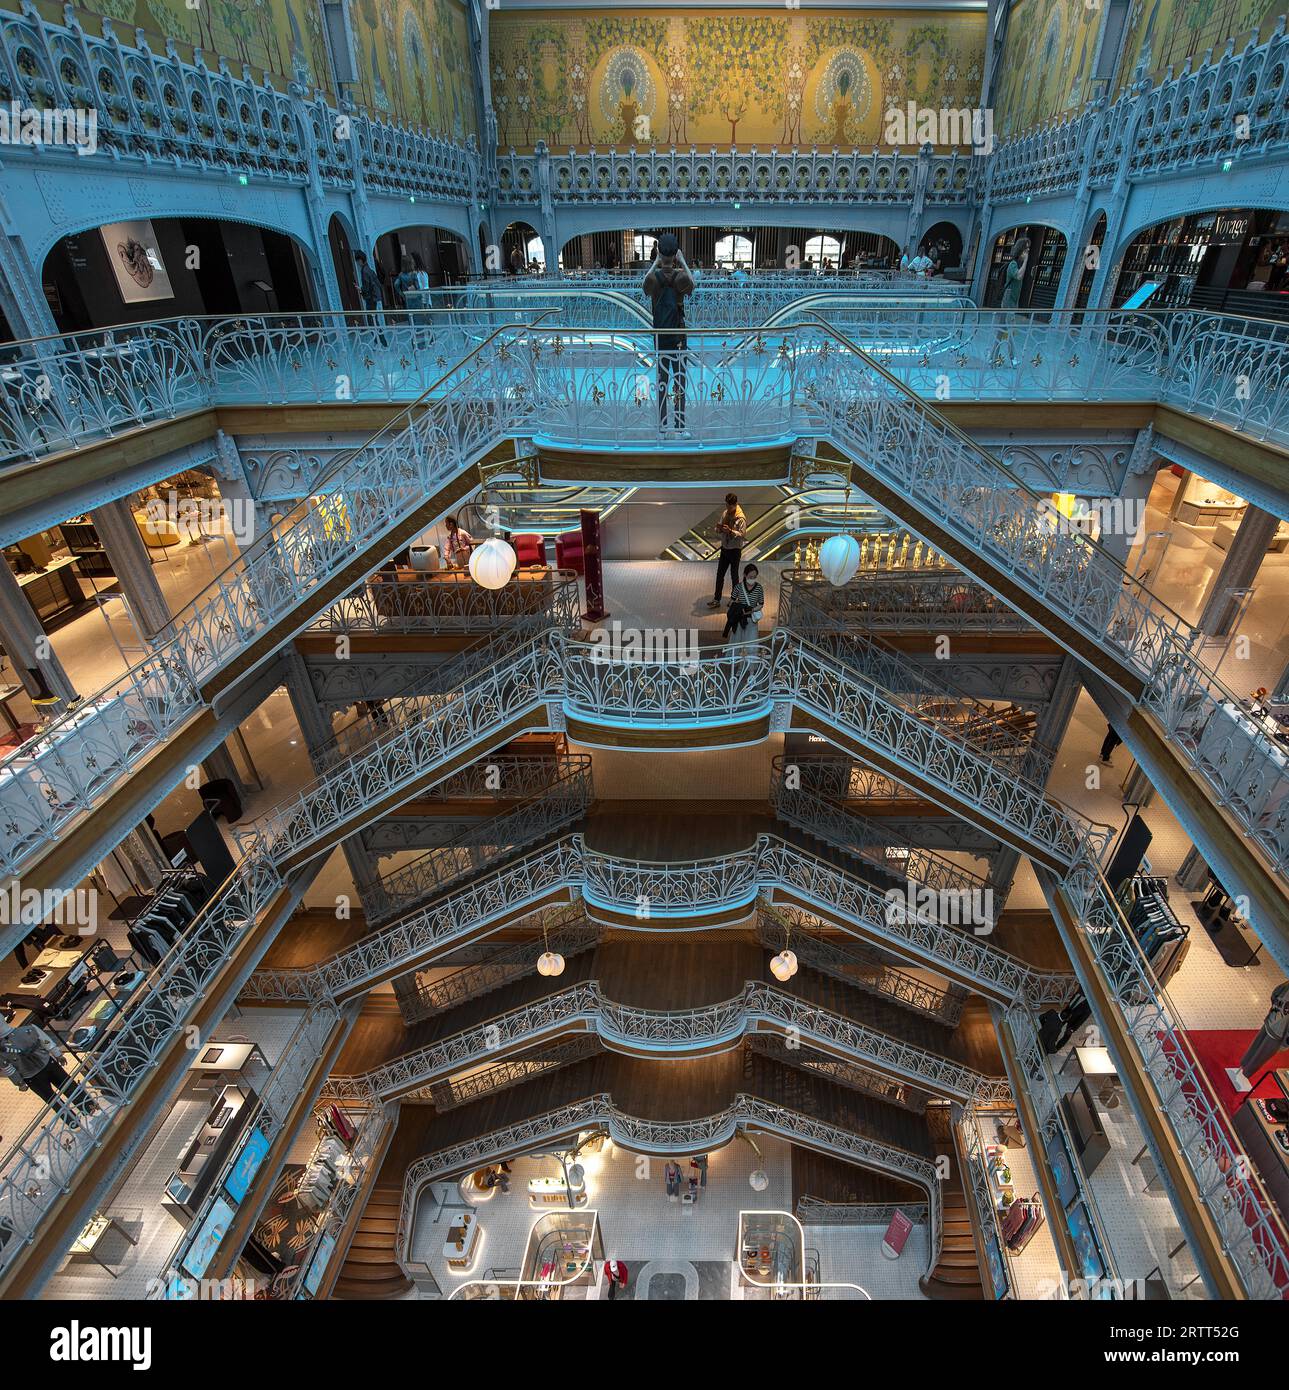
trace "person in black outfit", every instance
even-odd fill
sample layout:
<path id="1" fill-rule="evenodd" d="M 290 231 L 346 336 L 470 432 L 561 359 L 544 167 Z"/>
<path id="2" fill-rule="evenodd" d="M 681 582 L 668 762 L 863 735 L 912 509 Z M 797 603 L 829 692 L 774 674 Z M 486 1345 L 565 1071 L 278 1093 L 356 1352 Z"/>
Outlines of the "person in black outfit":
<path id="1" fill-rule="evenodd" d="M 694 291 L 694 281 L 674 234 L 665 233 L 658 239 L 655 259 L 644 280 L 643 288 L 652 303 L 653 325 L 656 330 L 681 330 L 658 332 L 656 339 L 657 381 L 660 423 L 665 429 L 667 422 L 667 402 L 669 394 L 673 401 L 672 427 L 685 435 L 685 403 L 686 371 L 684 355 L 687 348 L 683 299 Z"/>
<path id="2" fill-rule="evenodd" d="M 1103 765 L 1110 765 L 1111 756 L 1116 748 L 1122 744 L 1123 740 L 1112 726 L 1107 725 L 1107 734 L 1101 746 L 1100 753 L 1100 760 Z"/>

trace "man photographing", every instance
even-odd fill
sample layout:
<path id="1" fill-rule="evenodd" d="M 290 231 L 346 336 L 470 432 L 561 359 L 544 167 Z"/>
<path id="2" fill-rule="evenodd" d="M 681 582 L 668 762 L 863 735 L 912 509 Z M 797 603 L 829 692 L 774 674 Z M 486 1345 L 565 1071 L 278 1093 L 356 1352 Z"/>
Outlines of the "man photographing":
<path id="1" fill-rule="evenodd" d="M 660 424 L 665 428 L 667 423 L 667 403 L 669 395 L 673 401 L 672 426 L 683 435 L 688 435 L 685 425 L 685 389 L 686 375 L 684 358 L 687 342 L 684 332 L 684 298 L 693 292 L 695 282 L 674 234 L 665 232 L 657 241 L 655 258 L 643 282 L 643 290 L 652 303 L 653 326 L 658 331 L 656 339 L 657 382 Z"/>

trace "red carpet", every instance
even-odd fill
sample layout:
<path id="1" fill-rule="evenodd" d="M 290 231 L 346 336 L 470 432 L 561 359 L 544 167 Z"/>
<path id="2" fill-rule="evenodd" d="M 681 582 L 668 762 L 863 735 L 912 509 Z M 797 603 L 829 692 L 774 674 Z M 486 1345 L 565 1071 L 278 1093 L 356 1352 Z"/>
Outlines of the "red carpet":
<path id="1" fill-rule="evenodd" d="M 1247 1093 L 1237 1093 L 1226 1074 L 1226 1067 L 1237 1067 L 1257 1030 L 1237 1030 L 1187 1031 L 1183 1034 L 1186 1044 L 1216 1099 L 1221 1111 L 1218 1118 L 1235 1153 L 1241 1153 L 1241 1145 L 1231 1125 L 1231 1114 Z M 1258 1073 L 1253 1097 L 1281 1094 L 1272 1073 L 1276 1068 L 1289 1067 L 1289 1049 L 1274 1056 Z M 1242 1203 L 1244 1219 L 1252 1227 L 1257 1227 L 1263 1212 L 1263 1201 L 1254 1190 L 1246 1187 Z M 1284 1239 L 1272 1237 L 1263 1226 L 1257 1238 L 1259 1244 L 1275 1239 L 1284 1260 L 1289 1260 L 1289 1246 Z M 1272 1208 L 1273 1223 L 1282 1233 L 1289 1214 L 1277 1212 Z M 1284 1297 L 1289 1298 L 1289 1280 L 1281 1279 L 1280 1285 Z"/>

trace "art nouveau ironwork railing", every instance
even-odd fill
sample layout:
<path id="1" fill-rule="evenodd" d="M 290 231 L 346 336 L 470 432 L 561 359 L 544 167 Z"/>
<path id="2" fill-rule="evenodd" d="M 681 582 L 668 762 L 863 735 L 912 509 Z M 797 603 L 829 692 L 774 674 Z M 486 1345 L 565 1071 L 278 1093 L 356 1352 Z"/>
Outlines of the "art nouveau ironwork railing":
<path id="1" fill-rule="evenodd" d="M 976 1226 L 984 1246 L 984 1255 L 996 1300 L 1015 1296 L 1016 1282 L 1011 1261 L 1011 1254 L 1001 1236 L 998 1214 L 985 1165 L 978 1130 L 973 1117 L 969 1116 L 957 1126 L 957 1152 L 966 1171 L 961 1175 L 964 1194 L 969 1196 L 976 1209 Z"/>
<path id="2" fill-rule="evenodd" d="M 448 480 L 482 456 L 523 416 L 507 345 L 493 338 L 440 381 L 431 397 L 408 409 L 364 446 L 339 462 L 320 491 L 301 502 L 268 536 L 262 536 L 172 620 L 153 655 L 28 741 L 8 761 L 0 788 L 0 872 L 11 872 L 95 801 L 199 707 L 201 685 L 275 623 L 286 620 L 328 576 L 349 563 Z"/>
<path id="3" fill-rule="evenodd" d="M 841 731 L 897 757 L 909 769 L 945 788 L 950 794 L 988 812 L 994 823 L 1020 832 L 1030 844 L 1039 845 L 1065 862 L 1073 862 L 1087 847 L 1098 856 L 1110 839 L 1108 827 L 1095 827 L 1077 813 L 1045 796 L 1041 788 L 1017 776 L 1014 770 L 905 708 L 900 698 L 872 682 L 853 667 L 816 648 L 793 633 L 778 629 L 770 638 L 776 694 L 810 710 Z"/>
<path id="4" fill-rule="evenodd" d="M 937 663 L 918 663 L 878 637 L 869 636 L 825 604 L 816 603 L 813 591 L 800 587 L 793 597 L 790 619 L 780 613 L 779 628 L 788 628 L 896 698 L 911 713 L 986 756 L 1012 768 L 1015 776 L 1039 788 L 1045 785 L 1056 753 L 1032 738 L 1035 716 L 1012 703 L 1001 708 L 970 696 L 949 679 Z"/>
<path id="5" fill-rule="evenodd" d="M 822 792 L 813 779 L 819 759 L 793 759 L 778 755 L 773 761 L 770 800 L 779 818 L 818 835 L 870 863 L 885 876 L 923 886 L 937 893 L 947 891 L 960 894 L 968 901 L 978 901 L 983 905 L 987 920 L 993 921 L 995 905 L 991 899 L 989 880 L 945 856 L 919 846 L 864 817 Z M 845 765 L 834 763 L 840 777 Z"/>
<path id="6" fill-rule="evenodd" d="M 60 1089 L 59 1103 L 42 1111 L 0 1158 L 0 1223 L 10 1234 L 0 1247 L 0 1271 L 6 1268 L 34 1237 L 45 1215 L 72 1186 L 81 1167 L 170 1048 L 247 932 L 254 928 L 281 887 L 280 877 L 264 857 L 246 858 L 222 891 L 194 920 L 121 1011 L 112 1018 L 96 1051 L 83 1059 Z M 324 998 L 309 980 L 295 997 L 307 1002 Z"/>
<path id="7" fill-rule="evenodd" d="M 402 1104 L 428 1100 L 440 1112 L 466 1105 L 502 1090 L 510 1089 L 592 1057 L 601 1051 L 600 1041 L 594 1034 L 584 1034 L 518 1058 L 505 1060 L 458 1076 L 449 1076 L 402 1095 Z"/>
<path id="8" fill-rule="evenodd" d="M 566 571 L 520 573 L 501 589 L 488 589 L 462 578 L 459 584 L 445 584 L 430 578 L 374 573 L 363 585 L 328 608 L 310 625 L 310 631 L 335 634 L 374 632 L 432 634 L 483 634 L 524 618 L 544 625 L 570 631 L 580 625 L 580 597 L 577 574 Z"/>
<path id="9" fill-rule="evenodd" d="M 903 573 L 869 573 L 840 587 L 829 584 L 818 569 L 787 569 L 779 579 L 778 622 L 783 626 L 794 627 L 794 605 L 799 594 L 805 596 L 815 610 L 822 609 L 846 625 L 869 631 L 1027 631 L 1031 626 L 1026 619 L 999 601 L 992 593 L 963 575 L 930 571 Z"/>
<path id="10" fill-rule="evenodd" d="M 1124 176 L 1139 182 L 1167 173 L 1204 169 L 1228 158 L 1232 164 L 1275 157 L 1289 135 L 1284 113 L 1289 41 L 1281 27 L 1264 43 L 1251 42 L 1238 54 L 1230 47 L 1214 61 L 1193 67 L 1189 61 L 1177 77 L 1170 73 L 1153 87 L 1130 87 L 1109 106 L 1096 101 L 1080 114 L 999 144 L 991 159 L 990 190 L 994 203 L 1076 189 L 1083 178 L 1096 188 Z M 1247 121 L 1248 139 L 1236 138 Z"/>
<path id="11" fill-rule="evenodd" d="M 903 1079 L 881 1073 L 852 1060 L 838 1058 L 812 1047 L 799 1045 L 795 1038 L 790 1046 L 788 1040 L 773 1033 L 759 1031 L 747 1039 L 750 1050 L 810 1076 L 817 1077 L 915 1114 L 926 1116 L 931 1096 Z"/>
<path id="12" fill-rule="evenodd" d="M 622 1148 L 654 1154 L 675 1154 L 707 1151 L 727 1143 L 740 1128 L 763 1131 L 828 1152 L 859 1164 L 909 1179 L 928 1193 L 931 1270 L 939 1257 L 941 1234 L 941 1199 L 937 1169 L 929 1160 L 768 1101 L 740 1093 L 726 1111 L 698 1120 L 671 1122 L 638 1119 L 621 1113 L 608 1094 L 599 1094 L 479 1137 L 425 1155 L 409 1166 L 405 1175 L 396 1246 L 398 1259 L 405 1267 L 410 1260 L 417 1205 L 421 1191 L 429 1182 L 474 1168 L 486 1161 L 529 1152 L 573 1139 L 581 1132 L 603 1130 Z"/>
<path id="13" fill-rule="evenodd" d="M 364 903 L 367 921 L 374 924 L 387 920 L 390 916 L 411 910 L 416 903 L 448 888 L 462 877 L 496 861 L 498 857 L 531 844 L 582 816 L 594 797 L 590 756 L 562 754 L 550 772 L 549 782 L 534 795 L 480 825 L 468 827 L 457 836 L 382 875 L 366 893 Z"/>
<path id="14" fill-rule="evenodd" d="M 1177 1010 L 1153 973 L 1096 864 L 1080 863 L 1056 885 L 1040 870 L 1045 890 L 1058 892 L 1068 902 L 1100 976 L 1117 1005 L 1130 1040 L 1180 1152 L 1192 1174 L 1199 1195 L 1249 1296 L 1259 1298 L 1280 1298 L 1289 1287 L 1289 1231 L 1254 1170 L 1239 1153 L 1220 1106 L 1196 1058 Z"/>
<path id="15" fill-rule="evenodd" d="M 573 1031 L 596 1031 L 605 1044 L 647 1049 L 652 1054 L 682 1053 L 729 1044 L 750 1033 L 781 1030 L 827 1052 L 838 1053 L 875 1066 L 885 1073 L 943 1096 L 987 1107 L 1009 1104 L 1012 1096 L 1005 1078 L 988 1077 L 950 1057 L 923 1049 L 767 984 L 749 980 L 738 996 L 715 1004 L 684 1010 L 647 1010 L 606 1000 L 597 981 L 578 984 L 398 1057 L 366 1073 L 364 1079 L 381 1097 L 397 1096 L 463 1070 L 501 1059 L 499 1054 L 525 1050 Z"/>
<path id="16" fill-rule="evenodd" d="M 57 107 L 98 111 L 97 146 L 119 160 L 208 172 L 243 171 L 288 185 L 304 185 L 314 173 L 326 187 L 354 188 L 356 165 L 366 188 L 431 199 L 472 200 L 482 176 L 482 164 L 473 135 L 460 143 L 347 108 L 335 108 L 324 96 L 293 85 L 287 92 L 233 73 L 222 60 L 214 70 L 201 61 L 183 62 L 168 44 L 165 54 L 155 54 L 137 29 L 133 46 L 120 40 L 109 17 L 101 19 L 103 37 L 90 36 L 73 16 L 60 25 L 32 11 L 5 14 L 0 25 L 0 97 L 23 108 Z M 46 161 L 57 151 L 41 148 Z"/>
<path id="17" fill-rule="evenodd" d="M 774 953 L 790 947 L 799 959 L 815 970 L 852 987 L 887 999 L 951 1027 L 959 1022 L 966 993 L 961 987 L 945 989 L 907 972 L 858 945 L 844 947 L 817 933 L 821 925 L 818 920 L 794 909 L 772 905 L 763 897 L 758 906 L 757 930 L 759 942 Z"/>
<path id="18" fill-rule="evenodd" d="M 523 941 L 502 946 L 480 961 L 465 965 L 433 980 L 415 975 L 414 994 L 401 996 L 399 1002 L 404 1021 L 409 1026 L 457 1007 L 461 1004 L 504 987 L 517 979 L 531 976 L 534 964 L 532 943 Z M 569 959 L 599 945 L 603 928 L 586 922 L 580 908 L 554 908 L 542 915 L 539 928 L 547 948 Z"/>
<path id="19" fill-rule="evenodd" d="M 851 199 L 886 205 L 911 202 L 922 177 L 926 200 L 933 205 L 962 205 L 970 201 L 983 161 L 968 153 L 932 155 L 851 151 L 726 149 L 660 149 L 553 152 L 541 142 L 533 154 L 503 153 L 497 159 L 497 194 L 502 203 L 537 203 L 544 194 L 557 204 L 588 204 L 626 201 L 654 206 L 678 201 L 708 203 L 744 198 L 754 201 L 812 203 Z"/>
<path id="20" fill-rule="evenodd" d="M 838 344 L 848 360 L 840 365 L 837 351 L 823 349 L 799 369 L 800 386 L 816 404 L 821 426 L 841 449 L 955 533 L 966 537 L 974 549 L 1146 683 L 1139 703 L 1157 717 L 1279 873 L 1289 867 L 1289 760 L 1270 735 L 1240 713 L 1238 701 L 1194 655 L 1200 635 L 1126 573 L 1113 557 L 1078 532 L 1052 523 L 1050 508 L 1003 469 L 1002 465 L 936 414 L 849 341 L 838 335 Z"/>
<path id="21" fill-rule="evenodd" d="M 858 1225 L 886 1228 L 896 1211 L 903 1213 L 914 1225 L 925 1225 L 928 1218 L 928 1209 L 925 1203 L 896 1204 L 832 1202 L 805 1194 L 797 1200 L 795 1211 L 798 1220 L 805 1226 L 825 1226 Z"/>

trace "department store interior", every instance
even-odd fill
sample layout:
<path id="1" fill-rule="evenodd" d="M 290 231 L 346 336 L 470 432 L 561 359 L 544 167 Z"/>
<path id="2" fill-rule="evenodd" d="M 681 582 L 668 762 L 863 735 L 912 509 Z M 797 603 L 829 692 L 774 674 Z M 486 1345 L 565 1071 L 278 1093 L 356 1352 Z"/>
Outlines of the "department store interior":
<path id="1" fill-rule="evenodd" d="M 1289 198 L 1286 20 L 1274 6 L 1017 0 L 787 6 L 448 1 L 361 5 L 282 0 L 243 24 L 154 0 L 127 30 L 110 6 L 0 4 L 13 108 L 91 108 L 94 147 L 9 139 L 0 185 L 13 218 L 0 307 L 0 1300 L 82 1304 L 219 1302 L 846 1301 L 950 1305 L 1169 1302 L 1156 1321 L 1289 1298 Z M 958 138 L 904 141 L 919 111 Z"/>

